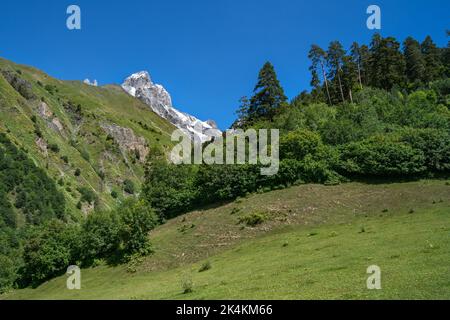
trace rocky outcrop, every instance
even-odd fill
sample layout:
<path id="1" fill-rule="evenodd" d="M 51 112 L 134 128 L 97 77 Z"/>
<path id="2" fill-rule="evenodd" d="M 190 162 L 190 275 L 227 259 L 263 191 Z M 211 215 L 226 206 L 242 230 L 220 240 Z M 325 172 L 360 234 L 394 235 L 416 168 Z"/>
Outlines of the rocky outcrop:
<path id="1" fill-rule="evenodd" d="M 46 141 L 42 138 L 37 138 L 35 141 L 35 142 L 39 149 L 43 154 L 45 156 L 49 155 L 48 154 L 48 147 Z"/>
<path id="2" fill-rule="evenodd" d="M 58 118 L 54 116 L 53 112 L 51 111 L 49 107 L 45 102 L 41 102 L 38 107 L 38 113 L 42 119 L 46 121 L 48 126 L 48 127 L 61 134 L 62 135 L 64 135 L 64 128 L 62 124 Z"/>
<path id="3" fill-rule="evenodd" d="M 31 100 L 36 98 L 36 95 L 33 93 L 31 83 L 26 80 L 22 79 L 18 74 L 12 71 L 8 70 L 3 70 L 1 73 L 3 76 L 14 89 L 27 100 Z"/>
<path id="4" fill-rule="evenodd" d="M 119 146 L 122 150 L 130 153 L 134 153 L 137 157 L 140 162 L 144 163 L 147 156 L 149 152 L 149 148 L 145 139 L 141 137 L 135 135 L 132 129 L 128 128 L 121 127 L 115 124 L 101 124 L 102 129 L 109 135 L 110 135 Z"/>
<path id="5" fill-rule="evenodd" d="M 129 76 L 122 85 L 122 88 L 131 95 L 139 99 L 149 106 L 153 111 L 163 118 L 169 121 L 188 135 L 199 139 L 203 142 L 210 140 L 212 136 L 215 136 L 220 133 L 214 121 L 210 120 L 205 122 L 200 120 L 193 116 L 175 109 L 172 105 L 171 96 L 162 85 L 154 84 L 151 79 L 149 73 L 145 71 L 142 71 Z"/>

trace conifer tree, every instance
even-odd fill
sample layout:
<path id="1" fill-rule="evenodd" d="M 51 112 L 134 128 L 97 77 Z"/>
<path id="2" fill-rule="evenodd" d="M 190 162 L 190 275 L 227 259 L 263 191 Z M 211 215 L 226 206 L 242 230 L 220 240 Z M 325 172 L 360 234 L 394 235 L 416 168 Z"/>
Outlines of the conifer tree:
<path id="1" fill-rule="evenodd" d="M 369 68 L 370 70 L 370 80 L 369 84 L 374 87 L 390 90 L 395 85 L 403 88 L 405 81 L 405 63 L 403 54 L 400 51 L 400 44 L 392 37 L 383 38 L 380 34 L 375 34 L 372 39 L 370 50 Z"/>
<path id="2" fill-rule="evenodd" d="M 440 56 L 440 51 L 430 36 L 427 36 L 421 45 L 421 50 L 424 57 L 425 63 L 424 80 L 426 83 L 437 79 L 441 76 L 444 70 L 444 67 L 441 61 Z"/>
<path id="3" fill-rule="evenodd" d="M 343 59 L 345 55 L 345 51 L 339 41 L 334 41 L 329 44 L 327 55 L 327 62 L 329 69 L 329 77 L 333 79 L 333 83 L 337 86 L 340 94 L 341 101 L 343 102 L 345 101 L 342 84 L 342 69 Z"/>
<path id="4" fill-rule="evenodd" d="M 407 78 L 410 83 L 420 83 L 424 79 L 425 71 L 425 61 L 421 51 L 420 43 L 411 37 L 408 37 L 404 42 L 404 52 L 406 68 L 406 74 Z"/>
<path id="5" fill-rule="evenodd" d="M 266 62 L 259 73 L 258 81 L 254 89 L 254 94 L 250 101 L 248 109 L 248 119 L 251 121 L 262 119 L 272 120 L 279 108 L 288 101 L 284 93 L 284 91 L 280 84 L 273 66 L 270 62 Z"/>
<path id="6" fill-rule="evenodd" d="M 318 71 L 319 67 L 322 75 L 326 90 L 328 101 L 330 105 L 332 104 L 329 89 L 327 74 L 325 69 L 326 53 L 322 48 L 317 45 L 312 45 L 308 55 L 308 58 L 311 60 L 312 64 L 310 67 L 310 70 L 312 74 L 312 78 L 311 85 L 319 91 L 320 81 L 318 75 Z"/>

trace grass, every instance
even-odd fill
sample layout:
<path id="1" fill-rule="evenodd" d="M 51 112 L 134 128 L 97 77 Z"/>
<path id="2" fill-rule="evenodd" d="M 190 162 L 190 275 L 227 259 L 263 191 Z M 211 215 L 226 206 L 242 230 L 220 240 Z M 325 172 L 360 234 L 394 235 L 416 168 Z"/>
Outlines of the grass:
<path id="1" fill-rule="evenodd" d="M 126 266 L 113 267 L 103 266 L 82 271 L 82 290 L 70 291 L 65 288 L 66 276 L 49 281 L 36 289 L 17 290 L 2 297 L 9 299 L 450 299 L 450 279 L 448 275 L 450 256 L 450 188 L 444 181 L 428 181 L 370 185 L 351 183 L 338 186 L 303 185 L 263 194 L 256 194 L 222 206 L 193 212 L 169 221 L 151 234 L 155 254 L 145 259 L 133 273 L 127 272 Z M 366 289 L 367 268 L 374 264 L 381 268 L 382 291 Z M 254 212 L 263 212 L 269 219 L 253 227 L 243 227 L 238 223 L 239 217 Z M 186 224 L 196 225 L 182 233 L 177 228 Z M 198 272 L 208 264 L 213 267 L 203 272 Z M 237 206 L 238 211 L 231 214 Z"/>

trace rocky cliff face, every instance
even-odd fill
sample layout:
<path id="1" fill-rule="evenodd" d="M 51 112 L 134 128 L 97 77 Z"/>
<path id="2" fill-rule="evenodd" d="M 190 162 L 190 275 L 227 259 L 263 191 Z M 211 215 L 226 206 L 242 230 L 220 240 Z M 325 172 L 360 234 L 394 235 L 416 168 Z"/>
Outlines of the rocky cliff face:
<path id="1" fill-rule="evenodd" d="M 138 160 L 143 164 L 149 152 L 149 148 L 145 139 L 141 137 L 135 135 L 132 129 L 128 128 L 121 127 L 115 124 L 101 124 L 101 126 L 108 134 L 112 136 L 115 141 L 121 149 L 127 152 L 133 152 L 138 156 Z"/>
<path id="2" fill-rule="evenodd" d="M 212 135 L 214 136 L 220 133 L 214 121 L 210 120 L 205 122 L 200 120 L 193 116 L 175 109 L 172 105 L 171 96 L 162 85 L 154 84 L 151 79 L 149 73 L 145 71 L 141 71 L 128 77 L 122 85 L 122 87 L 126 92 L 142 101 L 146 104 L 156 113 L 163 118 L 168 120 L 177 127 L 193 138 L 197 138 L 203 142 L 210 140 Z"/>

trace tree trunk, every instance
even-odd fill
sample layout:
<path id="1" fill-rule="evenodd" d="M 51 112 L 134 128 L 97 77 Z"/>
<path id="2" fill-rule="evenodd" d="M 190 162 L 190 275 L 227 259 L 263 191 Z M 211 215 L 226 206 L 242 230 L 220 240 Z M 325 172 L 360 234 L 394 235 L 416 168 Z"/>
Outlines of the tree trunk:
<path id="1" fill-rule="evenodd" d="M 349 92 L 349 97 L 352 104 L 353 102 L 352 91 L 350 87 Z"/>
<path id="2" fill-rule="evenodd" d="M 338 78 L 338 82 L 341 95 L 342 101 L 342 102 L 346 102 L 345 101 L 344 95 L 341 82 L 340 74 L 340 70 L 339 68 L 337 74 Z"/>
<path id="3" fill-rule="evenodd" d="M 363 89 L 362 81 L 361 76 L 361 70 L 359 60 L 357 65 L 358 67 L 358 78 L 361 90 L 362 89 Z"/>
<path id="4" fill-rule="evenodd" d="M 324 80 L 326 88 L 328 100 L 329 100 L 329 104 L 332 105 L 331 99 L 329 91 L 328 82 L 325 71 L 323 62 L 321 61 L 320 61 L 322 73 L 323 73 Z"/>

